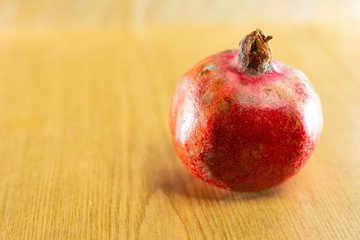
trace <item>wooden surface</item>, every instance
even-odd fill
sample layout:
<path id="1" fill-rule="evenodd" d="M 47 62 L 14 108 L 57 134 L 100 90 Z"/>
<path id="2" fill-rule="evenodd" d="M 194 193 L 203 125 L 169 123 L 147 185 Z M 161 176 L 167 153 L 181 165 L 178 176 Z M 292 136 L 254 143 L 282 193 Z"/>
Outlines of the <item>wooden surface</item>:
<path id="1" fill-rule="evenodd" d="M 282 186 L 266 191 L 251 193 L 234 193 L 215 188 L 196 179 L 188 173 L 177 158 L 170 142 L 168 116 L 170 100 L 178 79 L 190 67 L 205 56 L 230 48 L 236 48 L 240 39 L 258 25 L 218 25 L 210 27 L 171 26 L 167 27 L 78 29 L 66 28 L 28 30 L 24 28 L 0 32 L 0 239 L 360 239 L 360 156 L 358 152 L 360 136 L 360 49 L 357 45 L 360 39 L 359 27 L 305 24 L 301 25 L 267 25 L 259 26 L 266 33 L 275 36 L 271 43 L 276 59 L 303 70 L 314 84 L 322 100 L 324 115 L 324 129 L 316 150 L 306 167 L 294 178 Z"/>

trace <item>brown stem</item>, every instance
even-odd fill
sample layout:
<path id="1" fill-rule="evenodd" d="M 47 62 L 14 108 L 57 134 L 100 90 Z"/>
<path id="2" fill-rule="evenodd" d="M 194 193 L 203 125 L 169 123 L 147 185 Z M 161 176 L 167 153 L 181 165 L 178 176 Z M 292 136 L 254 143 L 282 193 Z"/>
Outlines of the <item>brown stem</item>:
<path id="1" fill-rule="evenodd" d="M 245 36 L 240 43 L 239 51 L 235 59 L 235 64 L 236 68 L 240 71 L 244 71 L 248 74 L 254 75 L 261 73 L 265 73 L 273 69 L 272 58 L 272 53 L 271 48 L 269 42 L 272 38 L 272 36 L 266 36 L 260 29 L 256 29 L 256 30 Z"/>

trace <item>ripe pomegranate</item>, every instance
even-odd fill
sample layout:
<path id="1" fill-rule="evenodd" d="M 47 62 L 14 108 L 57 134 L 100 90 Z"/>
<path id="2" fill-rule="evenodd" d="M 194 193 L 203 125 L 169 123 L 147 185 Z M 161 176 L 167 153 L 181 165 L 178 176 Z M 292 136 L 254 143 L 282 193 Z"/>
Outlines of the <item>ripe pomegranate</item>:
<path id="1" fill-rule="evenodd" d="M 312 153 L 319 138 L 323 123 L 321 106 L 319 98 L 315 90 L 305 75 L 300 71 L 272 59 L 272 53 L 269 43 L 271 36 L 266 36 L 261 30 L 257 29 L 244 37 L 238 50 L 229 50 L 208 57 L 201 61 L 183 75 L 178 84 L 173 97 L 170 113 L 170 125 L 172 141 L 177 155 L 191 174 L 209 183 L 222 188 L 234 191 L 256 191 L 273 187 L 285 182 L 303 168 Z"/>

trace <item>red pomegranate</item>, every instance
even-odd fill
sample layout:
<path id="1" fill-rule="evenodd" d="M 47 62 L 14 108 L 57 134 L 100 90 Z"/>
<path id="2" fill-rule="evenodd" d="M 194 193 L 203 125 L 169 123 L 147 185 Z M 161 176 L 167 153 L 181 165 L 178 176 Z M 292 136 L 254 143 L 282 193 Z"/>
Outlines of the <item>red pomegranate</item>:
<path id="1" fill-rule="evenodd" d="M 266 36 L 261 30 L 257 29 L 244 37 L 240 44 L 239 50 L 229 50 L 211 56 L 201 61 L 182 76 L 176 88 L 172 101 L 170 113 L 170 125 L 172 141 L 177 155 L 190 173 L 206 182 L 222 188 L 234 191 L 257 191 L 276 186 L 286 181 L 302 169 L 312 153 L 317 142 L 323 125 L 322 111 L 319 98 L 315 90 L 305 75 L 298 70 L 272 59 L 272 53 L 269 43 L 271 36 Z"/>

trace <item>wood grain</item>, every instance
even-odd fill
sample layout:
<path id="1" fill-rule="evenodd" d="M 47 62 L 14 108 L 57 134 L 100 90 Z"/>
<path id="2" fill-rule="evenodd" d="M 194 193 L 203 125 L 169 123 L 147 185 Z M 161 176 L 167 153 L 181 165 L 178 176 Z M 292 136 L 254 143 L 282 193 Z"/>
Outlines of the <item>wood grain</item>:
<path id="1" fill-rule="evenodd" d="M 360 239 L 360 158 L 358 152 L 360 133 L 360 71 L 359 64 L 360 49 L 356 44 L 360 39 L 360 32 L 348 26 L 308 25 L 269 25 L 261 26 L 265 33 L 273 35 L 272 46 L 275 58 L 301 69 L 307 74 L 318 91 L 323 105 L 325 127 L 318 146 L 306 167 L 294 178 L 278 188 L 252 193 L 233 193 L 212 187 L 189 175 L 177 158 L 171 145 L 168 126 L 168 112 L 171 97 L 178 79 L 190 67 L 205 56 L 227 49 L 236 47 L 241 37 L 257 26 L 243 25 L 202 27 L 176 26 L 167 27 L 75 29 L 67 28 L 29 30 L 19 29 L 0 32 L 0 239 Z"/>

